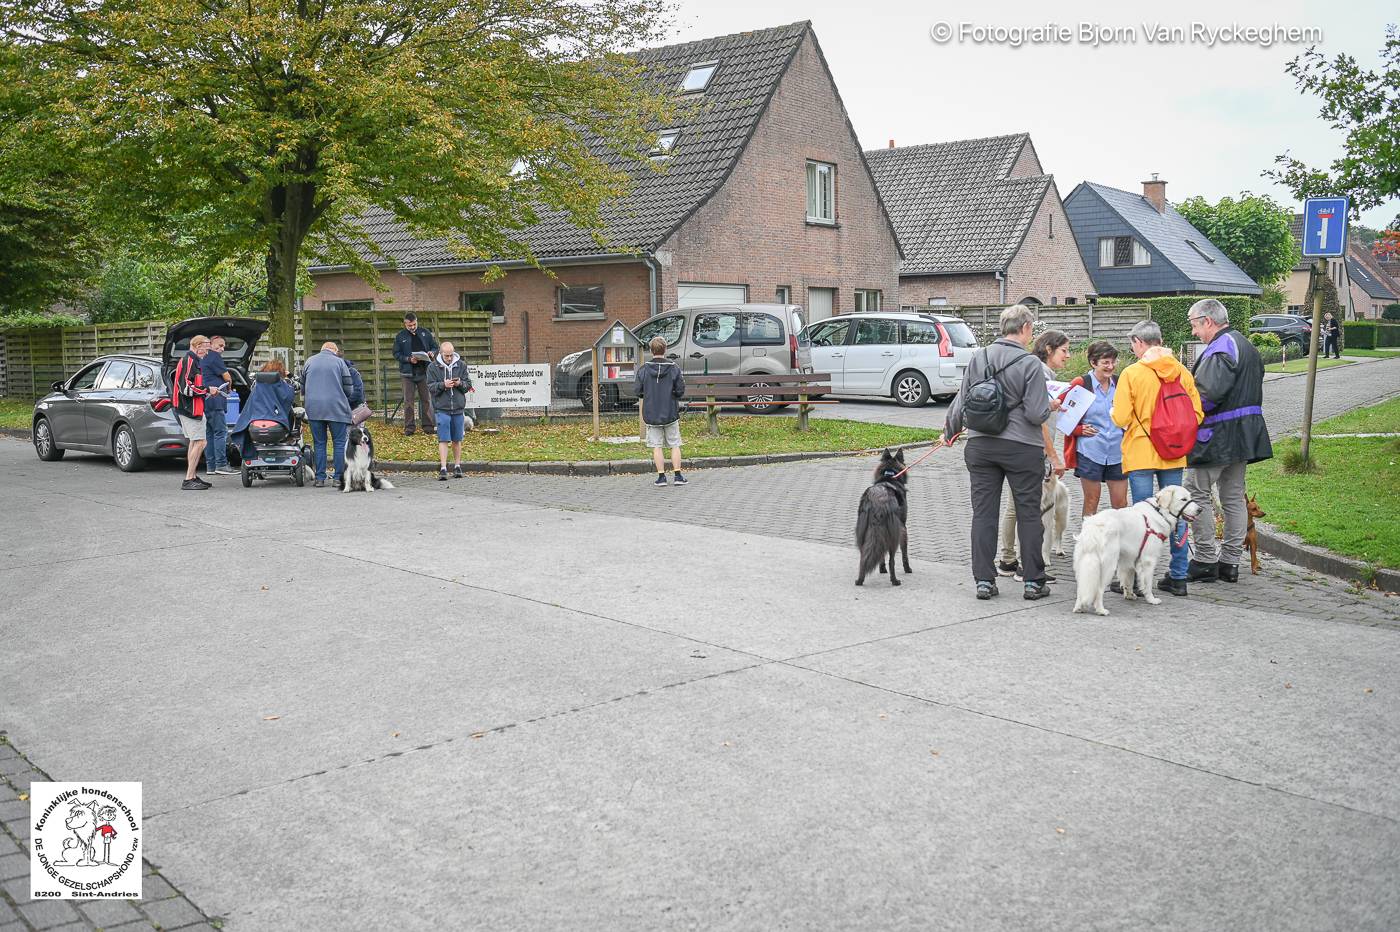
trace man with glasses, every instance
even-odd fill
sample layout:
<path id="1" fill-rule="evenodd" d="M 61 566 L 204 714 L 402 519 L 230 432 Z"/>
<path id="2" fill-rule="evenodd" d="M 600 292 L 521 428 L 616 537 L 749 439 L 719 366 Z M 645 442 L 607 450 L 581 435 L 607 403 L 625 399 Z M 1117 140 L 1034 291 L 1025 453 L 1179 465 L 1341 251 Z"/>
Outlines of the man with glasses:
<path id="1" fill-rule="evenodd" d="M 1244 335 L 1231 327 L 1227 310 L 1219 300 L 1204 299 L 1193 304 L 1187 314 L 1194 338 L 1206 344 L 1192 368 L 1205 417 L 1198 431 L 1196 445 L 1188 455 L 1185 486 L 1200 509 L 1192 525 L 1188 580 L 1204 582 L 1219 580 L 1236 583 L 1248 521 L 1245 484 L 1246 465 L 1272 457 L 1271 444 L 1262 411 L 1263 362 L 1257 350 Z M 1224 520 L 1223 540 L 1217 550 L 1212 488 L 1220 499 Z"/>

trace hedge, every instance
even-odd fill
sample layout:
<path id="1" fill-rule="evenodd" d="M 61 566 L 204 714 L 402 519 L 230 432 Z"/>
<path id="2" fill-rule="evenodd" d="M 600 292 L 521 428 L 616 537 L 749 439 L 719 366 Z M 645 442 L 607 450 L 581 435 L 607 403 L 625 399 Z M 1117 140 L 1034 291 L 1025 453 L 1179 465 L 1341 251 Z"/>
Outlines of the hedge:
<path id="1" fill-rule="evenodd" d="M 1191 296 L 1172 296 L 1149 298 L 1099 298 L 1098 305 L 1149 304 L 1151 311 L 1151 319 L 1159 325 L 1162 331 L 1164 344 L 1175 350 L 1184 343 L 1193 340 L 1187 318 L 1187 312 L 1193 303 L 1208 297 L 1217 299 L 1226 307 L 1232 327 L 1248 335 L 1250 318 L 1253 312 L 1254 299 L 1244 295 L 1195 295 Z"/>
<path id="2" fill-rule="evenodd" d="M 1360 349 L 1370 349 L 1400 347 L 1400 324 L 1386 323 L 1374 320 L 1343 321 L 1343 342 L 1345 346 Z"/>

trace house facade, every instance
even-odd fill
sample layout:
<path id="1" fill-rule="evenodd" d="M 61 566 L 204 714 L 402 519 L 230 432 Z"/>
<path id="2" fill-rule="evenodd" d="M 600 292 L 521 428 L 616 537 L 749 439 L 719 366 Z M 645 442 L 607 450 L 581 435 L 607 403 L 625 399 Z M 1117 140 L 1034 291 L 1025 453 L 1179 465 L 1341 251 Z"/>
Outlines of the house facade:
<path id="1" fill-rule="evenodd" d="M 1351 284 L 1349 313 L 1359 319 L 1379 319 L 1388 305 L 1400 300 L 1400 292 L 1371 252 L 1370 245 L 1353 239 L 1348 245 L 1346 264 Z"/>
<path id="2" fill-rule="evenodd" d="M 1301 257 L 1301 249 L 1304 218 L 1302 214 L 1294 214 L 1291 221 L 1293 237 L 1300 250 L 1300 258 L 1291 271 L 1283 286 L 1288 310 L 1293 313 L 1311 315 L 1311 309 L 1306 303 L 1312 269 L 1317 259 Z M 1352 298 L 1353 290 L 1349 265 L 1345 257 L 1326 258 L 1328 277 L 1336 288 L 1338 300 L 1343 310 L 1345 320 L 1357 317 L 1357 310 Z"/>
<path id="3" fill-rule="evenodd" d="M 866 156 L 898 235 L 904 256 L 900 269 L 900 293 L 902 306 L 1080 303 L 1094 288 L 1078 252 L 1054 178 L 1044 172 L 1028 133 L 905 147 L 866 151 Z"/>
<path id="4" fill-rule="evenodd" d="M 664 172 L 632 168 L 633 191 L 605 213 L 607 249 L 559 216 L 546 217 L 526 232 L 525 240 L 554 278 L 521 262 L 462 262 L 441 242 L 416 240 L 383 211 L 366 214 L 361 223 L 388 259 L 380 259 L 381 293 L 344 268 L 313 266 L 314 289 L 303 301 L 310 309 L 400 308 L 406 310 L 468 307 L 493 312 L 493 359 L 497 362 L 550 362 L 589 345 L 614 318 L 635 325 L 654 313 L 674 307 L 743 301 L 801 304 L 813 319 L 864 307 L 898 306 L 899 245 L 823 54 L 809 22 L 637 52 L 650 78 L 698 105 L 685 125 L 656 128 Z M 482 276 L 493 263 L 506 272 L 489 284 Z"/>
<path id="5" fill-rule="evenodd" d="M 1077 186 L 1065 201 L 1065 209 L 1081 256 L 1099 296 L 1146 297 L 1199 294 L 1261 295 L 1263 289 L 1166 202 L 1166 182 L 1154 178 L 1143 183 L 1143 193 L 1137 194 L 1086 181 Z"/>

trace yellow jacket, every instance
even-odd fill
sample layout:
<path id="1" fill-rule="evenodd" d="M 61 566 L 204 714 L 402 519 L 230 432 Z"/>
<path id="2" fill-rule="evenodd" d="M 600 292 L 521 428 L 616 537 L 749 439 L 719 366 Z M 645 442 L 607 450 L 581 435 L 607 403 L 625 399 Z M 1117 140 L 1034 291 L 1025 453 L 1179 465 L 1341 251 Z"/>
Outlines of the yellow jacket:
<path id="1" fill-rule="evenodd" d="M 1191 373 L 1165 347 L 1153 346 L 1137 362 L 1128 366 L 1120 375 L 1111 411 L 1112 421 L 1124 429 L 1122 469 L 1125 473 L 1143 469 L 1170 469 L 1186 466 L 1186 456 L 1167 461 L 1159 455 L 1148 435 L 1161 384 L 1178 378 L 1191 399 L 1198 425 L 1204 416 L 1198 391 Z"/>

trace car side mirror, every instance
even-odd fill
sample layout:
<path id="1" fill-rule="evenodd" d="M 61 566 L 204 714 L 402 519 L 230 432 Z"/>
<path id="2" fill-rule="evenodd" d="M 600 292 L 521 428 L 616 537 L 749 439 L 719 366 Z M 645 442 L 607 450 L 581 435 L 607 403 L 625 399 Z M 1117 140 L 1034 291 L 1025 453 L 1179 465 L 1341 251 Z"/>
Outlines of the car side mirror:
<path id="1" fill-rule="evenodd" d="M 61 392 L 65 390 L 64 386 L 64 382 L 60 381 L 54 381 L 51 385 L 51 389 L 57 392 Z"/>

